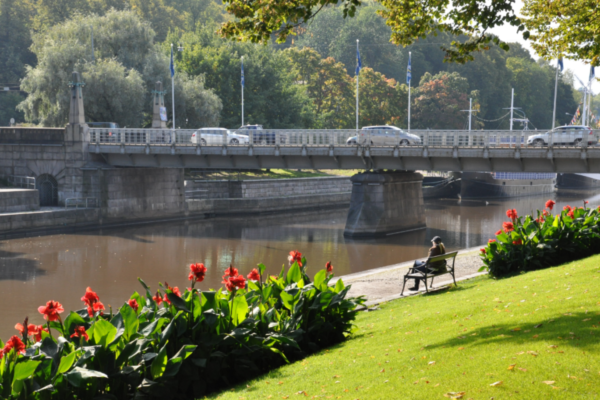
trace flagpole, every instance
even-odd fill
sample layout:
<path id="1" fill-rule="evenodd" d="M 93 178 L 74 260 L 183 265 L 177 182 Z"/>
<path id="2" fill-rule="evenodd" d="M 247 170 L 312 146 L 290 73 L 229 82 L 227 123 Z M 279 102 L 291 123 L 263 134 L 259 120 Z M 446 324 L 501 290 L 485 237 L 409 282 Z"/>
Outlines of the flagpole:
<path id="1" fill-rule="evenodd" d="M 243 56 L 241 56 L 242 71 L 241 90 L 241 118 L 242 126 L 244 126 L 244 83 L 245 85 L 244 79 L 243 58 Z"/>
<path id="2" fill-rule="evenodd" d="M 554 100 L 553 114 L 552 123 L 552 130 L 554 130 L 555 126 L 556 111 L 557 97 L 557 85 L 558 81 L 559 63 L 561 61 L 557 62 L 556 71 L 555 81 Z"/>
<path id="3" fill-rule="evenodd" d="M 410 73 L 411 75 L 409 80 L 408 81 L 409 86 L 408 89 L 408 132 L 410 132 L 411 112 L 411 89 L 412 73 L 411 68 L 412 70 L 411 63 L 411 53 L 409 50 L 409 61 Z"/>
<path id="4" fill-rule="evenodd" d="M 175 125 L 176 127 L 175 120 L 175 100 L 174 79 L 174 70 L 173 49 L 173 44 L 171 44 L 171 61 L 172 67 L 171 65 L 172 87 L 172 110 L 173 120 L 172 129 L 173 135 L 172 142 L 174 142 L 175 138 Z"/>
<path id="5" fill-rule="evenodd" d="M 359 76 L 360 70 L 361 69 L 357 68 L 356 79 L 356 129 L 358 135 L 359 127 Z M 357 39 L 357 56 L 359 53 L 359 39 Z M 358 64 L 358 60 L 357 58 L 357 62 Z"/>

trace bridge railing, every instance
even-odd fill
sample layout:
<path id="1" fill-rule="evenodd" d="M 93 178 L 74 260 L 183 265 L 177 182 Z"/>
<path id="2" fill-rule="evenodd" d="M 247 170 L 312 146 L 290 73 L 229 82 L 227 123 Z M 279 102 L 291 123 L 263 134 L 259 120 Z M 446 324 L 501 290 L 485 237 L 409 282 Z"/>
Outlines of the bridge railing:
<path id="1" fill-rule="evenodd" d="M 333 146 L 356 145 L 381 147 L 396 146 L 461 147 L 485 147 L 508 148 L 532 146 L 549 146 L 584 147 L 597 145 L 600 139 L 600 130 L 571 130 L 547 132 L 543 131 L 511 131 L 415 130 L 408 132 L 390 129 L 374 130 L 329 130 L 276 130 L 272 129 L 256 130 L 223 130 L 215 129 L 193 130 L 147 129 L 125 128 L 118 129 L 92 128 L 90 132 L 90 143 L 107 144 L 195 145 L 206 146 L 276 146 Z"/>

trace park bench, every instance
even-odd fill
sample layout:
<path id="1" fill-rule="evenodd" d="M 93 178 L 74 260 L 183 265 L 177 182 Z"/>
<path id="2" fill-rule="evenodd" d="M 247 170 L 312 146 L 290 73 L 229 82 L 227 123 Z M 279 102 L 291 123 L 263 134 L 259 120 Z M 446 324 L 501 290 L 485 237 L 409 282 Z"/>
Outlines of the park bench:
<path id="1" fill-rule="evenodd" d="M 455 259 L 458 252 L 452 252 L 441 255 L 428 258 L 425 263 L 426 267 L 433 263 L 443 261 L 447 264 L 442 267 L 438 267 L 439 269 L 435 272 L 430 270 L 429 268 L 424 272 L 417 270 L 413 267 L 410 268 L 408 272 L 404 277 L 403 287 L 401 293 L 404 293 L 405 286 L 408 279 L 416 279 L 420 281 L 424 281 L 426 290 L 428 293 L 427 280 L 431 277 L 431 286 L 432 288 L 434 277 L 449 274 L 452 276 L 455 285 L 456 285 L 455 274 Z M 448 259 L 452 259 L 452 265 L 448 266 Z"/>

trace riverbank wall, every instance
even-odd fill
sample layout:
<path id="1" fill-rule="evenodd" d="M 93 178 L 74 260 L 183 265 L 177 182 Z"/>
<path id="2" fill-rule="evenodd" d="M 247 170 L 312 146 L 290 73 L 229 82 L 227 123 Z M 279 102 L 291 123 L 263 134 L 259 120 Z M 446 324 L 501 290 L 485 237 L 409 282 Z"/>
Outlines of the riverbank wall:
<path id="1" fill-rule="evenodd" d="M 186 198 L 189 187 L 183 183 L 183 171 L 179 169 L 163 169 L 156 175 L 145 169 L 109 169 L 92 171 L 84 173 L 83 186 L 88 188 L 87 195 L 100 200 L 97 208 L 79 208 L 43 207 L 37 211 L 7 212 L 0 213 L 0 239 L 35 236 L 68 232 L 72 230 L 89 229 L 191 219 L 201 219 L 222 216 L 264 215 L 278 213 L 341 208 L 346 208 L 350 205 L 351 185 L 349 178 L 301 178 L 297 179 L 237 181 L 233 186 L 234 190 L 215 198 Z M 218 185 L 225 188 L 227 182 L 215 182 L 208 181 L 193 185 L 210 191 Z"/>

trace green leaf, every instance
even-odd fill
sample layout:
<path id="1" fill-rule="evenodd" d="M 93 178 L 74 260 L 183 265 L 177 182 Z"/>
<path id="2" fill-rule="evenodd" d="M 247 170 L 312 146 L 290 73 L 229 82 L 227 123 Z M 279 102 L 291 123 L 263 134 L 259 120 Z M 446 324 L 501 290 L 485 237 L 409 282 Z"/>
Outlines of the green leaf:
<path id="1" fill-rule="evenodd" d="M 341 278 L 336 282 L 336 284 L 335 289 L 337 293 L 340 293 L 343 289 L 344 291 L 345 286 Z"/>
<path id="2" fill-rule="evenodd" d="M 260 263 L 257 265 L 260 275 L 262 276 L 264 273 L 266 269 L 266 266 L 264 264 Z"/>
<path id="3" fill-rule="evenodd" d="M 296 283 L 302 280 L 302 274 L 300 270 L 300 268 L 297 262 L 294 262 L 288 271 L 286 279 L 286 285 L 288 285 L 292 283 Z"/>
<path id="4" fill-rule="evenodd" d="M 167 297 L 171 302 L 174 307 L 178 310 L 190 313 L 190 311 L 186 303 L 182 298 L 178 296 L 173 293 L 167 293 Z"/>
<path id="5" fill-rule="evenodd" d="M 153 379 L 160 378 L 163 374 L 166 368 L 167 363 L 167 359 L 166 348 L 168 343 L 168 339 L 165 344 L 160 351 L 153 361 L 151 365 L 151 372 Z"/>
<path id="6" fill-rule="evenodd" d="M 178 358 L 179 356 L 183 360 L 187 359 L 194 352 L 198 346 L 194 345 L 184 345 L 175 355 L 173 358 Z"/>
<path id="7" fill-rule="evenodd" d="M 75 387 L 80 387 L 83 382 L 93 379 L 98 378 L 106 379 L 109 377 L 103 373 L 99 371 L 92 370 L 79 367 L 75 367 L 69 372 L 64 375 L 69 383 Z"/>
<path id="8" fill-rule="evenodd" d="M 78 314 L 72 311 L 71 311 L 64 321 L 65 335 L 66 336 L 70 336 L 74 331 L 74 327 L 77 326 L 81 325 L 85 325 L 86 321 Z"/>
<path id="9" fill-rule="evenodd" d="M 165 318 L 160 318 L 155 320 L 140 331 L 140 334 L 146 337 L 152 336 L 155 333 L 160 329 L 166 320 Z"/>
<path id="10" fill-rule="evenodd" d="M 77 355 L 77 352 L 73 352 L 62 358 L 61 359 L 56 375 L 65 373 L 66 372 L 71 368 L 74 362 Z"/>
<path id="11" fill-rule="evenodd" d="M 123 320 L 125 330 L 124 331 L 125 340 L 129 340 L 131 336 L 138 332 L 139 326 L 139 321 L 136 313 L 128 304 L 124 304 L 120 309 L 119 312 Z"/>
<path id="12" fill-rule="evenodd" d="M 101 346 L 105 348 L 115 339 L 117 332 L 117 328 L 109 322 L 102 319 L 100 319 L 94 323 L 93 338 L 96 344 Z"/>
<path id="13" fill-rule="evenodd" d="M 232 305 L 232 320 L 234 325 L 238 325 L 245 320 L 248 312 L 248 305 L 245 296 L 241 295 L 236 295 L 233 300 Z"/>
<path id="14" fill-rule="evenodd" d="M 41 361 L 35 360 L 30 360 L 16 364 L 14 371 L 13 383 L 18 380 L 22 380 L 26 379 L 32 375 Z"/>
<path id="15" fill-rule="evenodd" d="M 321 270 L 315 275 L 314 279 L 313 286 L 319 290 L 321 291 L 325 291 L 327 289 L 327 285 L 326 281 L 327 277 L 327 271 L 325 270 Z"/>

